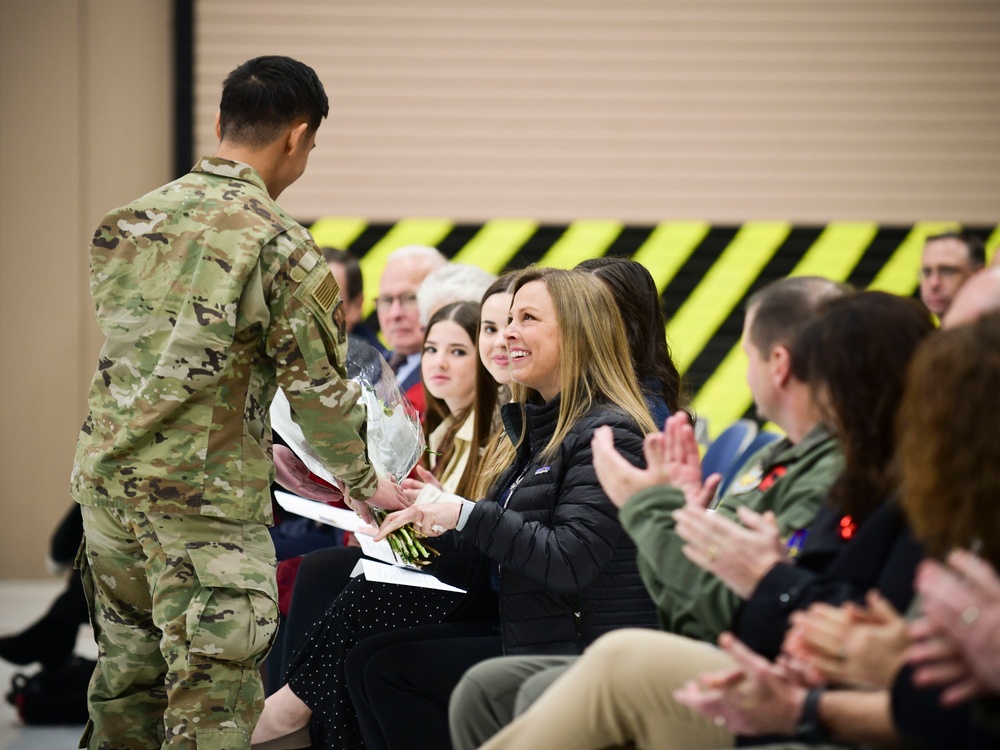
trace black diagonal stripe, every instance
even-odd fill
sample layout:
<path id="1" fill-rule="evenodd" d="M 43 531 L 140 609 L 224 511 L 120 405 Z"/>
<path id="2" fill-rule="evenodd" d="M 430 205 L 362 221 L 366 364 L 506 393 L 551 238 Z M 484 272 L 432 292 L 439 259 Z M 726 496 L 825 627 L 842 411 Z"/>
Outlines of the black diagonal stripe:
<path id="1" fill-rule="evenodd" d="M 437 249 L 450 260 L 482 229 L 483 224 L 475 224 L 465 223 L 463 224 L 454 224 L 450 232 L 437 244 Z"/>
<path id="2" fill-rule="evenodd" d="M 523 269 L 533 264 L 537 264 L 545 254 L 567 230 L 567 225 L 539 225 L 530 238 L 524 243 L 516 254 L 510 261 L 504 271 Z"/>
<path id="3" fill-rule="evenodd" d="M 910 233 L 911 227 L 880 227 L 874 238 L 849 276 L 847 280 L 849 284 L 859 290 L 863 290 L 870 284 Z M 918 275 L 919 269 L 913 268 L 914 275 Z"/>
<path id="4" fill-rule="evenodd" d="M 720 326 L 718 330 L 694 360 L 685 375 L 688 387 L 695 391 L 705 383 L 741 338 L 746 300 L 758 289 L 789 274 L 823 231 L 823 227 L 802 227 L 793 229 L 762 270 L 757 278 Z"/>
<path id="5" fill-rule="evenodd" d="M 732 241 L 740 227 L 732 226 L 729 227 L 712 227 L 664 289 L 661 295 L 661 301 L 665 317 L 669 321 L 700 282 L 706 273 Z"/>
<path id="6" fill-rule="evenodd" d="M 360 259 L 374 246 L 386 236 L 386 234 L 396 225 L 393 223 L 371 223 L 362 231 L 348 247 L 347 249 L 351 254 Z"/>
<path id="7" fill-rule="evenodd" d="M 654 224 L 649 226 L 626 226 L 605 251 L 604 256 L 609 257 L 631 258 L 648 239 L 656 228 Z"/>

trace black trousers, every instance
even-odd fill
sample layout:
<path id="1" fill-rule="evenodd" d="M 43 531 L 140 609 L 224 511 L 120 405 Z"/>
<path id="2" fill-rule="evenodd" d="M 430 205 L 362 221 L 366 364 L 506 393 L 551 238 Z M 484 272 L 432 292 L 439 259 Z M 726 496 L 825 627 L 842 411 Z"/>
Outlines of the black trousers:
<path id="1" fill-rule="evenodd" d="M 321 619 L 328 608 L 351 580 L 350 575 L 361 555 L 360 547 L 332 547 L 315 551 L 305 555 L 296 575 L 288 616 L 282 620 L 279 632 L 267 661 L 265 690 L 268 695 L 275 693 L 284 683 L 288 664 L 298 645 L 309 632 L 313 625 Z"/>
<path id="2" fill-rule="evenodd" d="M 484 660 L 502 655 L 501 638 L 494 625 L 487 623 L 444 623 L 385 633 L 365 639 L 352 648 L 346 659 L 347 682 L 367 750 L 445 750 L 451 747 L 448 720 L 448 704 L 451 693 L 467 669 Z"/>

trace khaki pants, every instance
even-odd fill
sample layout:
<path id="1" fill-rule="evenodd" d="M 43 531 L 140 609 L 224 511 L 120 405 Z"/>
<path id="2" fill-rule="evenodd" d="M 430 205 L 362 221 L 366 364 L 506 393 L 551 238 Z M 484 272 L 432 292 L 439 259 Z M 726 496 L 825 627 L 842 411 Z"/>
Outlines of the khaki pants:
<path id="1" fill-rule="evenodd" d="M 736 664 L 727 654 L 706 643 L 652 630 L 619 630 L 602 637 L 538 698 L 528 710 L 483 746 L 484 750 L 549 750 L 553 748 L 572 748 L 576 750 L 602 750 L 606 748 L 635 747 L 651 750 L 706 750 L 734 746 L 733 734 L 672 700 L 672 691 L 704 672 L 731 668 Z"/>
<path id="2" fill-rule="evenodd" d="M 278 619 L 274 551 L 267 529 L 261 524 L 205 516 L 145 513 L 83 506 L 84 542 L 79 559 L 100 654 L 88 697 L 90 719 L 80 746 L 96 750 L 144 750 L 188 748 L 236 750 L 250 747 L 250 737 L 263 703 L 263 690 L 257 668 L 274 638 Z"/>

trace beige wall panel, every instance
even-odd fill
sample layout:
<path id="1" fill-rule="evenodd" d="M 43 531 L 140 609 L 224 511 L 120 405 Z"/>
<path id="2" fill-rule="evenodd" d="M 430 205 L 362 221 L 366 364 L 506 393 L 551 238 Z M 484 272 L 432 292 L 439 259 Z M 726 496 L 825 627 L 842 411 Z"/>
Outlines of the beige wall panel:
<path id="1" fill-rule="evenodd" d="M 171 120 L 170 0 L 48 0 L 41 2 L 6 0 L 0 6 L 0 347 L 0 476 L 4 477 L 0 531 L 0 577 L 42 576 L 49 536 L 69 505 L 68 482 L 77 433 L 83 418 L 86 387 L 95 367 L 99 339 L 87 288 L 87 242 L 104 211 L 168 180 L 172 125 Z"/>
<path id="2" fill-rule="evenodd" d="M 74 249 L 79 245 L 78 193 L 82 167 L 78 123 L 82 111 L 75 69 L 80 55 L 79 32 L 80 5 L 72 0 L 42 3 L 17 1 L 3 3 L 0 18 L 0 244 L 0 426 L 2 433 L 3 521 L 0 525 L 0 575 L 9 577 L 44 571 L 45 544 L 59 516 L 69 507 L 67 482 L 74 437 L 69 426 L 76 416 L 78 278 Z"/>
<path id="3" fill-rule="evenodd" d="M 780 218 L 805 223 L 857 218 L 904 223 L 943 216 L 971 223 L 995 221 L 1000 186 L 1000 4 L 989 1 L 685 0 L 538 0 L 498 3 L 440 0 L 430 3 L 383 0 L 353 3 L 200 0 L 197 9 L 196 137 L 200 151 L 214 150 L 212 123 L 224 74 L 248 57 L 269 53 L 291 54 L 315 66 L 331 95 L 332 109 L 305 177 L 282 198 L 286 206 L 304 220 L 331 214 L 389 220 L 418 214 L 473 220 L 516 214 L 555 222 L 585 217 L 610 217 L 638 223 L 679 216 L 731 223 L 757 218 Z"/>

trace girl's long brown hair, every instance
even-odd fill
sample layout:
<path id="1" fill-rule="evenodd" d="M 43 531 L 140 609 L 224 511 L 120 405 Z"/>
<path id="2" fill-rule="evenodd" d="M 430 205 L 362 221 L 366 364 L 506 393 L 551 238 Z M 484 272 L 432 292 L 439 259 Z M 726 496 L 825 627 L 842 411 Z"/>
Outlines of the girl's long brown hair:
<path id="1" fill-rule="evenodd" d="M 425 455 L 422 462 L 428 469 L 432 463 L 434 476 L 439 476 L 448 464 L 454 453 L 454 437 L 474 407 L 474 403 L 459 413 L 453 415 L 444 400 L 433 396 L 424 383 L 425 407 L 425 431 L 428 436 L 449 416 L 453 417 L 453 425 L 443 437 L 438 447 L 440 453 L 433 462 Z M 477 364 L 477 377 L 479 369 L 485 369 L 480 361 L 476 344 L 479 325 L 479 306 L 473 302 L 455 302 L 439 308 L 429 320 L 424 337 L 424 345 L 434 325 L 443 321 L 450 321 L 459 325 L 469 336 L 472 347 L 469 356 L 475 357 Z M 470 484 L 470 466 L 473 455 L 478 459 L 479 449 L 474 444 L 470 449 L 470 464 L 467 464 L 456 490 L 458 494 Z"/>

